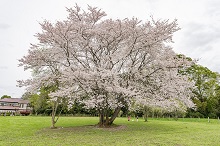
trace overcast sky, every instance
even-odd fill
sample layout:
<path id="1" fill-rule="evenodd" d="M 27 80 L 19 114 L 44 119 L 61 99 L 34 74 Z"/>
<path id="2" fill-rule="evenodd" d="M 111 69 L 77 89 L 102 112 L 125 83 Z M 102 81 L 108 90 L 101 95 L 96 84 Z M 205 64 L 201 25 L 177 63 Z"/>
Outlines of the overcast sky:
<path id="1" fill-rule="evenodd" d="M 174 50 L 178 53 L 182 53 L 188 56 L 196 59 L 200 59 L 199 64 L 207 67 L 213 71 L 220 72 L 220 56 L 219 58 L 220 50 L 220 0 L 0 0 L 0 78 L 0 97 L 3 95 L 9 95 L 18 98 L 25 92 L 24 88 L 20 88 L 16 87 L 17 83 L 16 80 L 25 79 L 29 78 L 31 75 L 29 71 L 24 71 L 22 67 L 18 67 L 18 59 L 25 55 L 30 46 L 30 43 L 36 43 L 37 39 L 33 35 L 41 31 L 39 24 L 41 22 L 45 19 L 55 22 L 58 20 L 64 20 L 67 16 L 66 7 L 73 7 L 76 3 L 84 9 L 88 8 L 86 4 L 100 8 L 106 12 L 108 18 L 120 19 L 127 18 L 136 17 L 144 21 L 150 18 L 149 16 L 153 15 L 155 19 L 169 19 L 171 20 L 178 19 L 178 23 L 181 28 L 182 29 L 174 34 L 174 44 L 172 44 Z"/>

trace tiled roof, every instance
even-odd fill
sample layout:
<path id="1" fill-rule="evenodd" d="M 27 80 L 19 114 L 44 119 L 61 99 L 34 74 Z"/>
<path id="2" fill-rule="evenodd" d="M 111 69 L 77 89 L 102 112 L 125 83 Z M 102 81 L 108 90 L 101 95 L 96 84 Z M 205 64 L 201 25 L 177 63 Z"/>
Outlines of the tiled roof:
<path id="1" fill-rule="evenodd" d="M 24 100 L 20 98 L 3 98 L 5 99 L 0 99 L 0 102 L 15 103 L 29 103 L 29 101 L 28 100 Z"/>

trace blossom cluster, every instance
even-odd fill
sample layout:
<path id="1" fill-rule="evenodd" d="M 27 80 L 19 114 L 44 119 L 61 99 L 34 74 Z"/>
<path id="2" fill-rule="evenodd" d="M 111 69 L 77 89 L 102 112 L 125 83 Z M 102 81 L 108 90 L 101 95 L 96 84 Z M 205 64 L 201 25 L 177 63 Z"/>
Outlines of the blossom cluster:
<path id="1" fill-rule="evenodd" d="M 27 55 L 20 59 L 20 65 L 27 69 L 31 69 L 34 73 L 32 79 L 25 81 L 20 81 L 20 86 L 27 86 L 29 91 L 35 91 L 43 86 L 58 86 L 57 90 L 51 93 L 50 96 L 55 98 L 60 97 L 73 99 L 77 98 L 86 104 L 87 108 L 112 109 L 126 105 L 130 105 L 133 100 L 143 104 L 163 106 L 163 107 L 184 105 L 185 106 L 193 106 L 190 97 L 190 88 L 192 88 L 192 84 L 185 76 L 178 74 L 179 69 L 190 66 L 192 62 L 188 60 L 183 56 L 179 58 L 168 44 L 172 42 L 173 33 L 179 30 L 176 20 L 170 22 L 167 20 L 160 20 L 156 21 L 152 18 L 151 20 L 144 22 L 136 18 L 119 20 L 115 20 L 104 18 L 107 14 L 100 9 L 88 6 L 88 11 L 81 10 L 76 4 L 75 8 L 66 10 L 70 13 L 66 21 L 59 21 L 53 24 L 48 21 L 41 22 L 42 32 L 35 34 L 39 41 L 38 45 L 33 43 Z"/>

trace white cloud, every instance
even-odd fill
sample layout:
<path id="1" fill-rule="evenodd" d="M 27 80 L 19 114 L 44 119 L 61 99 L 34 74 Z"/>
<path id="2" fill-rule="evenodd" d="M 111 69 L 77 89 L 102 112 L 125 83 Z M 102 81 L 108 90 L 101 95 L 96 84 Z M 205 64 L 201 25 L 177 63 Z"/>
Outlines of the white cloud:
<path id="1" fill-rule="evenodd" d="M 6 66 L 0 66 L 0 70 L 4 70 L 9 68 Z"/>
<path id="2" fill-rule="evenodd" d="M 9 25 L 4 23 L 0 23 L 0 30 L 4 30 L 9 28 L 11 26 Z"/>

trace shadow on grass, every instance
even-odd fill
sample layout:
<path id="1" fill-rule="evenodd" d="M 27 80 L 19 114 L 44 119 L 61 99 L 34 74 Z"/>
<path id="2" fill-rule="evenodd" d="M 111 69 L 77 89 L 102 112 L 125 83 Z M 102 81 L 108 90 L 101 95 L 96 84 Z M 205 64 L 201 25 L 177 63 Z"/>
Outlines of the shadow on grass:
<path id="1" fill-rule="evenodd" d="M 85 132 L 97 130 L 108 131 L 114 132 L 115 131 L 122 131 L 126 129 L 128 127 L 125 125 L 114 125 L 116 124 L 113 125 L 109 127 L 99 127 L 96 125 L 87 125 L 81 126 L 65 127 L 50 128 L 48 127 L 49 128 L 44 128 L 41 130 L 37 131 L 36 135 L 37 134 L 41 134 L 54 133 L 62 133 L 71 132 L 69 133 L 76 132 Z"/>

